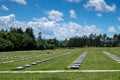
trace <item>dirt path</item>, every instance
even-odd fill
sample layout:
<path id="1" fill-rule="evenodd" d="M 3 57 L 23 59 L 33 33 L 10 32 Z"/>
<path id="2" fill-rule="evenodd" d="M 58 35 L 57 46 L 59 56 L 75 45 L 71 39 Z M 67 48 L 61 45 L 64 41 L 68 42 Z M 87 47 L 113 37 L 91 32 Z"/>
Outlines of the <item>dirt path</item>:
<path id="1" fill-rule="evenodd" d="M 72 71 L 72 73 L 81 72 L 87 73 L 88 72 L 94 72 L 92 73 L 96 72 L 94 73 L 99 72 L 120 72 L 120 70 L 48 70 L 46 71 L 0 71 L 0 73 L 65 73 L 63 72 L 67 73 L 71 73 Z"/>

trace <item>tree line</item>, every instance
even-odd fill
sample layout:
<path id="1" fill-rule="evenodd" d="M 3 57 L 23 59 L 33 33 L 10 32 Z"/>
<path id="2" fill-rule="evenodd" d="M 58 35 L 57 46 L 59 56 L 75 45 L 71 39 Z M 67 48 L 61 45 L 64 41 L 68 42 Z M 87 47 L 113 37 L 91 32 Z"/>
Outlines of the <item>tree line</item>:
<path id="1" fill-rule="evenodd" d="M 25 32 L 24 30 L 23 32 L 22 28 L 13 28 L 11 27 L 9 31 L 7 30 L 3 30 L 3 28 L 0 32 L 0 51 L 8 51 L 25 50 L 43 50 L 47 49 L 64 48 L 81 47 L 120 47 L 120 34 L 116 34 L 112 37 L 109 37 L 105 34 L 95 35 L 97 34 L 91 34 L 88 36 L 84 35 L 84 36 L 77 37 L 79 36 L 73 37 L 71 38 L 67 40 L 68 39 L 66 39 L 62 41 L 57 40 L 56 38 L 52 39 L 42 39 L 42 34 L 43 33 L 39 32 L 37 40 L 35 37 L 33 33 L 33 29 L 30 27 L 26 28 Z"/>
<path id="2" fill-rule="evenodd" d="M 76 37 L 78 36 L 74 37 L 73 37 L 68 40 L 67 39 L 62 42 L 61 43 L 62 47 L 70 47 L 68 48 L 73 47 L 120 47 L 120 34 L 114 34 L 113 37 L 110 37 L 105 34 L 98 34 L 100 35 L 93 34 L 88 35 L 90 36 L 83 35 L 85 36 Z"/>
<path id="3" fill-rule="evenodd" d="M 33 29 L 30 27 L 26 28 L 25 32 L 24 30 L 23 32 L 22 28 L 13 28 L 11 27 L 9 31 L 7 30 L 3 30 L 3 28 L 0 32 L 0 51 L 9 51 L 24 50 L 28 50 L 43 49 L 41 50 L 46 49 L 54 49 L 56 45 L 57 47 L 58 43 L 59 42 L 55 39 L 57 38 L 51 39 L 46 40 L 41 38 L 41 36 L 40 34 L 38 39 L 36 39 L 33 33 Z"/>

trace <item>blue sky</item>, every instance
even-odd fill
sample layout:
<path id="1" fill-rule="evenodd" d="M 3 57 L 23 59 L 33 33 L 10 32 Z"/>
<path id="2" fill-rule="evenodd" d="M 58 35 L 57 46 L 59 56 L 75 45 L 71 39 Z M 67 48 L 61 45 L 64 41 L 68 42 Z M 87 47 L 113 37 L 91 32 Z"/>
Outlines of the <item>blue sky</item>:
<path id="1" fill-rule="evenodd" d="M 116 33 L 120 33 L 120 1 L 118 0 L 0 0 L 0 29 L 8 29 L 11 27 L 17 27 L 15 28 L 22 27 L 24 31 L 25 29 L 25 28 L 29 26 L 33 28 L 35 36 L 37 37 L 38 32 L 42 32 L 43 38 L 52 38 L 57 37 L 55 38 L 62 39 L 69 38 L 75 36 L 77 36 L 88 35 L 92 33 L 97 34 L 107 34 L 110 36 L 111 36 Z"/>

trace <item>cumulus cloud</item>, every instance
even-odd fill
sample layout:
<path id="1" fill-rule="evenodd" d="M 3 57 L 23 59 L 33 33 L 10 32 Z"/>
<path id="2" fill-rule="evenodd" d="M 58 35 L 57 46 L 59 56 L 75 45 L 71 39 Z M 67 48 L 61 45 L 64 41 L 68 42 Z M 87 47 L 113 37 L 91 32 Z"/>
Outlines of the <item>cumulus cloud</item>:
<path id="1" fill-rule="evenodd" d="M 102 14 L 101 13 L 97 13 L 96 16 L 101 17 L 102 17 Z"/>
<path id="2" fill-rule="evenodd" d="M 109 27 L 108 31 L 111 32 L 116 32 L 116 29 L 112 26 L 110 27 Z"/>
<path id="3" fill-rule="evenodd" d="M 16 20 L 15 15 L 13 14 L 6 16 L 0 16 L 0 29 L 9 29 L 11 27 L 16 27 L 14 28 L 22 27 L 24 31 L 27 26 L 28 28 L 28 26 L 33 28 L 35 36 L 37 36 L 39 32 L 42 32 L 43 37 L 46 38 L 52 38 L 56 37 L 57 39 L 62 40 L 68 38 L 66 39 L 76 36 L 88 35 L 92 33 L 97 34 L 101 33 L 102 31 L 103 30 L 99 29 L 94 25 L 81 25 L 74 22 L 70 22 L 66 23 L 53 21 L 54 20 L 49 20 L 49 19 L 45 17 L 39 18 L 33 18 L 33 20 L 28 22 L 24 22 Z"/>
<path id="4" fill-rule="evenodd" d="M 70 17 L 73 18 L 77 18 L 77 16 L 74 10 L 70 10 Z"/>
<path id="5" fill-rule="evenodd" d="M 59 11 L 55 10 L 53 10 L 45 12 L 48 14 L 48 18 L 51 20 L 58 21 L 62 21 L 63 20 L 62 16 L 63 18 L 63 13 Z"/>
<path id="6" fill-rule="evenodd" d="M 68 2 L 75 3 L 82 1 L 80 0 L 67 0 Z"/>
<path id="7" fill-rule="evenodd" d="M 16 28 L 20 27 L 25 28 L 26 24 L 25 22 L 21 22 L 16 20 L 15 17 L 15 15 L 13 14 L 11 14 L 7 16 L 0 16 L 0 29 L 9 29 L 11 27 L 15 27 Z"/>
<path id="8" fill-rule="evenodd" d="M 9 11 L 8 7 L 4 5 L 2 5 L 2 9 L 6 11 Z"/>
<path id="9" fill-rule="evenodd" d="M 88 3 L 84 5 L 85 8 L 98 11 L 103 12 L 112 12 L 116 10 L 116 6 L 117 5 L 113 4 L 111 6 L 107 4 L 106 3 L 104 0 L 90 0 L 87 2 Z"/>
<path id="10" fill-rule="evenodd" d="M 80 25 L 74 22 L 67 22 L 69 23 L 65 23 L 61 25 L 63 27 L 60 27 L 58 31 L 60 32 L 57 32 L 58 37 L 59 36 L 62 36 L 62 38 L 68 38 L 76 36 L 79 36 L 88 35 L 92 33 L 98 34 L 102 32 L 102 30 L 100 29 L 96 29 L 98 28 L 94 25 L 83 25 L 85 26 L 81 25 Z"/>
<path id="11" fill-rule="evenodd" d="M 49 20 L 45 17 L 40 17 L 42 18 L 33 18 L 33 20 L 39 22 L 44 22 Z"/>
<path id="12" fill-rule="evenodd" d="M 20 4 L 26 5 L 27 4 L 26 0 L 12 0 L 10 1 L 16 2 Z"/>

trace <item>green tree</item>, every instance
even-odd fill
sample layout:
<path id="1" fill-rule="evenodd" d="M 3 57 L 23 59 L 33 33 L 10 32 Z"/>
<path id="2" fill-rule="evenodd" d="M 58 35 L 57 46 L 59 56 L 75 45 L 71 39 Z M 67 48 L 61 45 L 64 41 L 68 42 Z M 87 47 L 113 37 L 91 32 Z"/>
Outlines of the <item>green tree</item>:
<path id="1" fill-rule="evenodd" d="M 33 50 L 36 46 L 35 35 L 34 37 L 33 29 L 31 27 L 27 27 L 29 28 L 26 28 L 25 33 L 27 33 L 33 40 L 33 44 L 31 45 L 33 48 Z"/>
<path id="2" fill-rule="evenodd" d="M 38 49 L 42 50 L 45 49 L 46 49 L 46 47 L 45 40 L 38 38 L 36 42 L 37 48 Z"/>
<path id="3" fill-rule="evenodd" d="M 10 33 L 12 32 L 8 33 L 8 38 L 14 45 L 14 50 L 20 50 L 21 49 L 21 45 L 22 39 L 23 39 L 21 34 L 17 33 Z"/>
<path id="4" fill-rule="evenodd" d="M 5 38 L 0 38 L 0 51 L 10 51 L 14 49 L 14 47 L 13 43 L 9 40 L 3 39 Z"/>
<path id="5" fill-rule="evenodd" d="M 20 44 L 22 50 L 29 50 L 33 49 L 33 46 L 30 45 L 33 45 L 33 39 L 27 34 L 23 34 L 22 36 L 22 40 Z"/>

